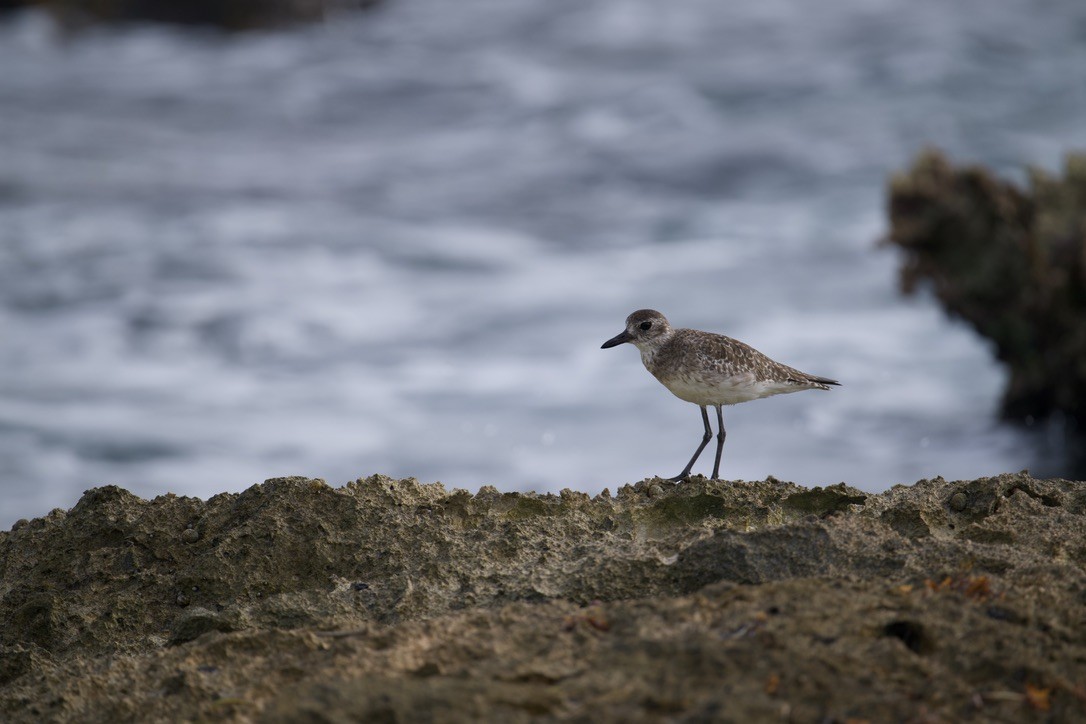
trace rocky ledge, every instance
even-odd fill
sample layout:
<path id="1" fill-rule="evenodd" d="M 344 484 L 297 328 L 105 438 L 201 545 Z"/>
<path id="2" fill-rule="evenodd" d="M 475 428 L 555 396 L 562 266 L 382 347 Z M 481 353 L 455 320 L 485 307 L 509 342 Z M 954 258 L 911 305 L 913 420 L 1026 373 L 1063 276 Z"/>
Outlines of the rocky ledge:
<path id="1" fill-rule="evenodd" d="M 146 501 L 114 486 L 91 490 L 68 512 L 58 511 L 0 533 L 0 719 L 7 721 L 598 721 L 1083 721 L 1086 711 L 1086 483 L 1035 479 L 1024 473 L 969 481 L 926 480 L 873 496 L 841 485 L 809 490 L 787 482 L 646 481 L 592 497 L 567 490 L 556 496 L 480 490 L 478 494 L 376 475 L 335 490 L 320 480 L 287 477 L 207 500 L 169 495 Z"/>

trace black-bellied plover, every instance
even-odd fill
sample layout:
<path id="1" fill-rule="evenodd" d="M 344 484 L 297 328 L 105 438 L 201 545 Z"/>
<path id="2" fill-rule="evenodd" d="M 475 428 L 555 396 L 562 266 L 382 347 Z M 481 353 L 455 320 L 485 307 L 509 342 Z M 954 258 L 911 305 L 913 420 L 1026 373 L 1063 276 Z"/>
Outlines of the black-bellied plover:
<path id="1" fill-rule="evenodd" d="M 705 429 L 703 439 L 683 471 L 670 480 L 682 480 L 688 477 L 692 467 L 712 437 L 707 405 L 716 407 L 719 430 L 713 480 L 718 478 L 725 433 L 721 406 L 736 404 L 775 395 L 809 389 L 830 390 L 829 385 L 840 385 L 838 381 L 805 373 L 775 361 L 744 343 L 726 336 L 690 329 L 674 329 L 660 312 L 645 308 L 628 315 L 625 330 L 603 344 L 602 349 L 629 342 L 638 348 L 645 367 L 679 399 L 699 405 Z"/>

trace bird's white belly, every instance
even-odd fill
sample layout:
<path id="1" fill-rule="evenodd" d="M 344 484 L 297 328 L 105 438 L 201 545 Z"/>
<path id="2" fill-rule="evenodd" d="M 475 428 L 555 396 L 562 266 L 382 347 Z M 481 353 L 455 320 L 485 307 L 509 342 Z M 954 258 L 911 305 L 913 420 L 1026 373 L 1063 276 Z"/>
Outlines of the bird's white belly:
<path id="1" fill-rule="evenodd" d="M 803 386 L 787 382 L 757 380 L 753 374 L 747 373 L 728 377 L 723 377 L 712 380 L 694 377 L 675 377 L 662 382 L 675 395 L 681 399 L 699 405 L 731 405 L 779 394 L 802 390 Z"/>

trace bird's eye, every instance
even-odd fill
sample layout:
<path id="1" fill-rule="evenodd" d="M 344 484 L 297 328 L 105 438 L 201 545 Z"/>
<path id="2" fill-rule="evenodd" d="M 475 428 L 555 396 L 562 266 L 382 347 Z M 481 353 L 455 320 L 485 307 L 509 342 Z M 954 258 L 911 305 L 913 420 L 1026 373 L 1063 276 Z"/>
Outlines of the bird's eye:
<path id="1" fill-rule="evenodd" d="M 646 331 L 650 329 L 652 325 L 652 323 L 648 321 L 647 321 L 645 322 L 644 322 L 639 325 L 640 329 Z"/>

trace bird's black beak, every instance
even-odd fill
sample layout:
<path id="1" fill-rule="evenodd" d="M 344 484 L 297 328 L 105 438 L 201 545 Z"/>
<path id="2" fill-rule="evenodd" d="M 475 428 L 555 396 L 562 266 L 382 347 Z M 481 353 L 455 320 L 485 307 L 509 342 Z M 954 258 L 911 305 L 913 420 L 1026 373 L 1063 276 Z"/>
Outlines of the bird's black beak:
<path id="1" fill-rule="evenodd" d="M 604 349 L 613 347 L 623 343 L 630 342 L 632 338 L 628 331 L 624 331 L 602 344 L 601 349 Z"/>

